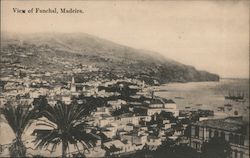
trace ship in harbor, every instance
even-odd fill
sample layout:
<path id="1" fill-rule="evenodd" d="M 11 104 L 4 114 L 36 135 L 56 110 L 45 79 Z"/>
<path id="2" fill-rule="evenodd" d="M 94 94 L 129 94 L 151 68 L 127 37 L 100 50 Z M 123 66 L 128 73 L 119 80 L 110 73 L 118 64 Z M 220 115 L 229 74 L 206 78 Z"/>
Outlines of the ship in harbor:
<path id="1" fill-rule="evenodd" d="M 245 97 L 244 94 L 245 96 L 244 92 L 236 91 L 238 92 L 230 91 L 229 91 L 228 95 L 225 96 L 225 99 L 228 100 L 232 100 L 238 102 L 244 102 L 245 101 Z"/>

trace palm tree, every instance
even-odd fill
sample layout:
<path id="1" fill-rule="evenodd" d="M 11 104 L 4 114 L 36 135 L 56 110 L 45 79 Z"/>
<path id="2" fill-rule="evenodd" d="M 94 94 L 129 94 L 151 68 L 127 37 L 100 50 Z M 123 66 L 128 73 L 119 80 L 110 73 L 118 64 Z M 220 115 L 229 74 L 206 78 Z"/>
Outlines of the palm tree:
<path id="1" fill-rule="evenodd" d="M 47 126 L 49 129 L 36 129 L 33 133 L 36 137 L 35 142 L 37 146 L 36 148 L 40 148 L 47 147 L 52 143 L 52 151 L 60 144 L 62 144 L 62 157 L 66 157 L 67 153 L 67 148 L 69 148 L 69 144 L 72 144 L 76 146 L 78 150 L 77 142 L 80 142 L 83 146 L 83 147 L 87 148 L 95 142 L 92 134 L 86 132 L 87 122 L 85 118 L 92 112 L 93 106 L 74 103 L 67 105 L 60 101 L 58 101 L 56 105 L 52 107 L 53 106 L 47 106 L 46 110 L 42 111 L 42 115 L 47 119 L 45 120 L 38 119 L 41 121 L 40 125 Z"/>
<path id="2" fill-rule="evenodd" d="M 13 157 L 25 157 L 26 153 L 26 148 L 22 140 L 22 136 L 25 130 L 26 129 L 30 126 L 34 117 L 34 113 L 33 110 L 30 109 L 30 107 L 24 107 L 7 105 L 4 107 L 0 109 L 2 110 L 0 110 L 8 124 L 11 128 L 15 135 L 15 139 L 14 139 L 12 144 L 9 149 L 10 151 L 10 156 Z"/>

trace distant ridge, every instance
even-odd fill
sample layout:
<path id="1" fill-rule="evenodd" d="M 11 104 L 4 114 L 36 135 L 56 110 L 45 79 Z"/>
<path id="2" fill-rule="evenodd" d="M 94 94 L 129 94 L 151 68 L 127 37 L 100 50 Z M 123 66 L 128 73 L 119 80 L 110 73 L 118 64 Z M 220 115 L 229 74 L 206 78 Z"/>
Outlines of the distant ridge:
<path id="1" fill-rule="evenodd" d="M 154 79 L 160 83 L 177 82 L 183 82 L 214 81 L 218 81 L 220 76 L 204 71 L 198 71 L 192 66 L 185 65 L 173 60 L 164 57 L 154 52 L 136 49 L 118 44 L 98 37 L 83 33 L 43 33 L 19 35 L 15 34 L 3 33 L 1 39 L 2 57 L 7 58 L 6 53 L 9 52 L 16 52 L 12 55 L 17 56 L 21 53 L 28 54 L 32 54 L 25 58 L 18 59 L 22 64 L 36 68 L 40 64 L 44 70 L 50 70 L 63 71 L 63 64 L 55 61 L 51 61 L 52 58 L 62 58 L 69 63 L 79 62 L 83 64 L 96 66 L 102 70 L 109 71 L 115 74 L 119 74 L 121 76 L 130 77 L 134 77 L 145 80 L 147 82 L 152 82 Z"/>

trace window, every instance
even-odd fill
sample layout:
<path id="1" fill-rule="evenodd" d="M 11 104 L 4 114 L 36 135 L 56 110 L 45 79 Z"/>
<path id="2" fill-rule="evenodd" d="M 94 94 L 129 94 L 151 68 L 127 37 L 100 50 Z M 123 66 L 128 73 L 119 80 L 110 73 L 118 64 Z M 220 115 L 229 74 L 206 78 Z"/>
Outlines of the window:
<path id="1" fill-rule="evenodd" d="M 214 137 L 218 137 L 218 133 L 219 134 L 217 130 L 214 132 Z"/>
<path id="2" fill-rule="evenodd" d="M 199 127 L 197 126 L 195 126 L 195 136 L 198 137 L 199 135 Z"/>
<path id="3" fill-rule="evenodd" d="M 229 142 L 231 143 L 235 142 L 232 140 L 234 140 L 234 136 L 231 132 L 229 135 Z"/>
<path id="4" fill-rule="evenodd" d="M 192 148 L 195 148 L 195 143 L 193 141 L 191 144 Z"/>
<path id="5" fill-rule="evenodd" d="M 195 126 L 191 126 L 191 135 L 192 137 L 195 136 Z"/>
<path id="6" fill-rule="evenodd" d="M 235 140 L 234 138 L 235 142 L 233 143 L 238 144 L 240 143 L 239 139 L 240 139 L 239 135 L 236 134 L 235 136 Z"/>
<path id="7" fill-rule="evenodd" d="M 240 152 L 240 158 L 243 158 L 244 152 Z"/>
<path id="8" fill-rule="evenodd" d="M 196 145 L 196 150 L 199 150 L 200 148 L 200 144 L 198 142 Z"/>
<path id="9" fill-rule="evenodd" d="M 221 132 L 221 136 L 224 140 L 225 138 L 225 133 L 223 132 Z"/>
<path id="10" fill-rule="evenodd" d="M 202 138 L 203 138 L 204 133 L 203 132 L 203 128 L 201 126 L 199 129 L 199 137 Z"/>
<path id="11" fill-rule="evenodd" d="M 239 143 L 240 145 L 244 145 L 244 140 L 245 138 L 242 134 L 240 137 Z"/>
<path id="12" fill-rule="evenodd" d="M 234 156 L 235 155 L 234 157 L 237 158 L 238 154 L 238 151 L 237 150 L 233 151 L 235 152 Z"/>
<path id="13" fill-rule="evenodd" d="M 209 138 L 212 138 L 212 131 L 213 130 L 209 129 Z"/>

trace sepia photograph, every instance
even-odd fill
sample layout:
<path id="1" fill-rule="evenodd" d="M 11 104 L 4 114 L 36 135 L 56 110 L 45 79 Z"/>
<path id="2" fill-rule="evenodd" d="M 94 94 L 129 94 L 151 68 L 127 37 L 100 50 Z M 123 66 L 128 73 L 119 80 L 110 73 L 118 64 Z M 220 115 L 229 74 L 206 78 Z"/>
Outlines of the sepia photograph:
<path id="1" fill-rule="evenodd" d="M 250 17 L 250 0 L 229 0 L 225 1 L 207 0 L 97 0 L 93 1 L 87 0 L 1 0 L 1 42 L 0 65 L 0 157 L 35 158 L 57 157 L 84 158 L 243 158 L 249 158 L 249 85 Z"/>

